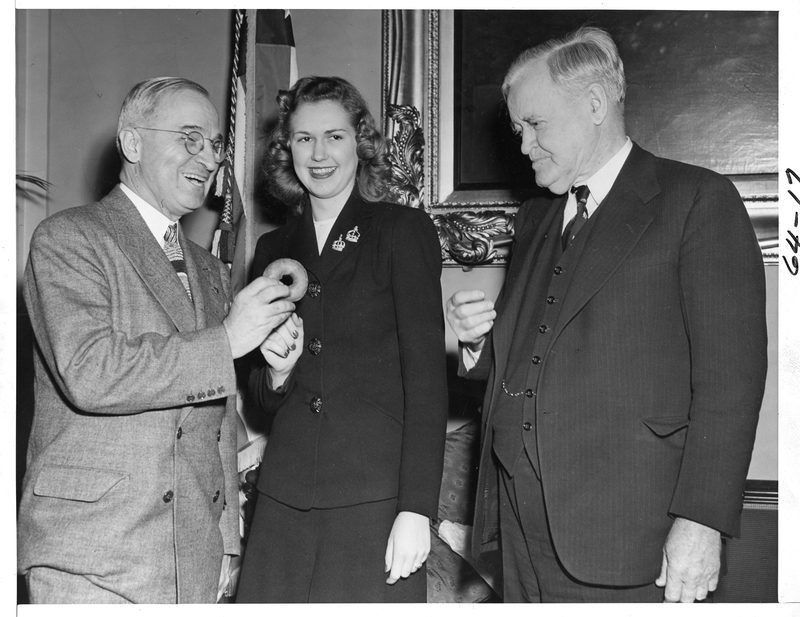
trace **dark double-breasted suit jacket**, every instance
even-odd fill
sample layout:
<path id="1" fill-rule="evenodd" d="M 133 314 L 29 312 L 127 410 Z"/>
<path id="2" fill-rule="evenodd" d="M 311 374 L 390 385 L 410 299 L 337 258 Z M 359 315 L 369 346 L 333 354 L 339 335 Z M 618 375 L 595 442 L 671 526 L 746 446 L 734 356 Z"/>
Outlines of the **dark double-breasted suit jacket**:
<path id="1" fill-rule="evenodd" d="M 215 602 L 223 554 L 239 554 L 234 365 L 223 323 L 231 298 L 228 272 L 221 262 L 187 239 L 180 238 L 194 300 L 190 300 L 170 262 L 135 207 L 118 186 L 100 202 L 62 211 L 44 221 L 34 233 L 24 280 L 24 294 L 35 336 L 35 409 L 18 521 L 18 565 L 21 573 L 36 565 L 85 576 L 94 584 L 136 603 Z"/>
<path id="2" fill-rule="evenodd" d="M 441 477 L 447 412 L 444 337 L 440 277 L 441 269 L 440 245 L 433 225 L 426 213 L 403 205 L 366 202 L 352 194 L 334 224 L 321 255 L 318 249 L 310 206 L 302 216 L 259 239 L 251 274 L 256 277 L 275 259 L 287 257 L 297 260 L 307 269 L 310 283 L 306 296 L 297 304 L 297 314 L 304 320 L 305 348 L 287 383 L 277 393 L 271 390 L 264 358 L 256 351 L 249 389 L 258 407 L 274 417 L 259 480 L 259 491 L 297 509 L 338 507 L 398 497 L 398 508 L 436 518 Z"/>
<path id="3" fill-rule="evenodd" d="M 527 201 L 518 211 L 514 249 L 491 338 L 468 377 L 489 378 L 483 410 L 483 445 L 479 476 L 473 549 L 478 553 L 491 546 L 497 530 L 497 464 L 492 452 L 492 416 L 507 403 L 501 381 L 511 375 L 516 380 L 512 387 L 531 394 L 520 398 L 520 438 L 540 474 L 550 528 L 558 557 L 569 573 L 583 582 L 607 585 L 637 585 L 655 581 L 660 571 L 662 546 L 675 516 L 688 518 L 735 537 L 738 533 L 742 498 L 766 376 L 765 280 L 761 255 L 749 217 L 734 186 L 725 178 L 707 170 L 656 157 L 635 145 L 608 195 L 557 266 L 543 275 L 544 282 L 564 292 L 549 295 L 538 315 L 542 323 L 528 323 L 532 310 L 525 284 L 546 256 L 544 248 L 560 234 L 565 197 Z M 533 331 L 526 348 L 519 341 Z M 578 260 L 566 258 L 575 248 Z"/>

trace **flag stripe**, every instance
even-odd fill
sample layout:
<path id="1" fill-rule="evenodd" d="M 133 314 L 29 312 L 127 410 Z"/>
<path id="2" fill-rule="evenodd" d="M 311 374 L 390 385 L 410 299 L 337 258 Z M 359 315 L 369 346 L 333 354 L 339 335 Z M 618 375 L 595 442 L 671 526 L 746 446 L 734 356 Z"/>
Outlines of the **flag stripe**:
<path id="1" fill-rule="evenodd" d="M 291 18 L 287 10 L 280 9 L 262 9 L 257 11 L 256 28 L 256 44 L 267 44 L 289 46 L 295 46 L 293 34 Z"/>

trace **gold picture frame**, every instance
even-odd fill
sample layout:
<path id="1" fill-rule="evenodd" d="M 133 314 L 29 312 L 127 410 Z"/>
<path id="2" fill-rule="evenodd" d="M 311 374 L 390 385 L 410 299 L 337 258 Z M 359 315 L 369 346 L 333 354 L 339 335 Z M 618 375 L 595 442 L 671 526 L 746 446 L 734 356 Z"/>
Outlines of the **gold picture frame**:
<path id="1" fill-rule="evenodd" d="M 455 87 L 456 81 L 456 10 L 383 10 L 383 116 L 387 135 L 396 137 L 418 131 L 414 147 L 425 152 L 402 152 L 409 142 L 400 137 L 393 146 L 396 159 L 415 159 L 420 169 L 414 174 L 419 182 L 416 205 L 430 213 L 438 229 L 444 265 L 474 266 L 478 265 L 501 266 L 507 261 L 517 208 L 524 199 L 519 187 L 503 186 L 464 189 L 455 185 L 457 137 Z M 778 263 L 778 173 L 728 175 L 737 187 L 750 214 L 761 245 L 765 263 Z M 391 118 L 399 116 L 397 110 L 413 109 L 419 122 L 417 127 L 400 126 Z M 413 113 L 399 113 L 406 118 Z"/>

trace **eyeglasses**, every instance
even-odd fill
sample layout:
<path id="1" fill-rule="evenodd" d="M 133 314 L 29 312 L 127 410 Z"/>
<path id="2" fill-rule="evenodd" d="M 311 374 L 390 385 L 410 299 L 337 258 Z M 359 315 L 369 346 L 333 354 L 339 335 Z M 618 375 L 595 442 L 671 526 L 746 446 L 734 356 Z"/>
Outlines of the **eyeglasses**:
<path id="1" fill-rule="evenodd" d="M 186 149 L 189 154 L 194 155 L 199 154 L 204 148 L 204 141 L 210 141 L 214 160 L 218 164 L 225 160 L 226 155 L 223 141 L 220 139 L 215 139 L 205 138 L 199 131 L 180 131 L 137 126 L 132 128 L 139 129 L 180 134 L 184 136 L 184 144 Z"/>

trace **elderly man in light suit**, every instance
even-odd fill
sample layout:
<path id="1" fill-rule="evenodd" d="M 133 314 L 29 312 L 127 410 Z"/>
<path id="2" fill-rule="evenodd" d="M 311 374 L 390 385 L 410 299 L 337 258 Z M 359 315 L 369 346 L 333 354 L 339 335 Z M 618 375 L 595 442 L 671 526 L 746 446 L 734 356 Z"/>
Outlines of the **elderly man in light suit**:
<path id="1" fill-rule="evenodd" d="M 489 381 L 484 406 L 483 445 L 476 506 L 474 548 L 479 552 L 489 547 L 499 527 L 506 601 L 644 602 L 704 600 L 716 587 L 720 571 L 720 538 L 738 536 L 743 493 L 766 376 L 765 280 L 761 254 L 746 210 L 732 182 L 712 171 L 656 157 L 626 137 L 623 110 L 626 80 L 616 46 L 606 31 L 585 28 L 522 53 L 508 71 L 503 86 L 513 127 L 534 170 L 536 183 L 554 194 L 523 203 L 517 216 L 513 255 L 497 310 L 480 290 L 460 291 L 448 302 L 448 318 L 464 348 L 463 373 Z"/>
<path id="2" fill-rule="evenodd" d="M 203 87 L 182 78 L 154 78 L 135 85 L 123 103 L 116 137 L 123 162 L 120 184 L 98 203 L 62 211 L 44 221 L 34 233 L 24 279 L 24 294 L 35 334 L 35 409 L 18 522 L 18 569 L 25 574 L 32 603 L 214 603 L 223 559 L 239 552 L 234 360 L 258 346 L 295 308 L 285 298 L 289 290 L 277 281 L 259 278 L 232 299 L 227 267 L 183 235 L 178 219 L 202 205 L 224 154 L 217 112 Z"/>

